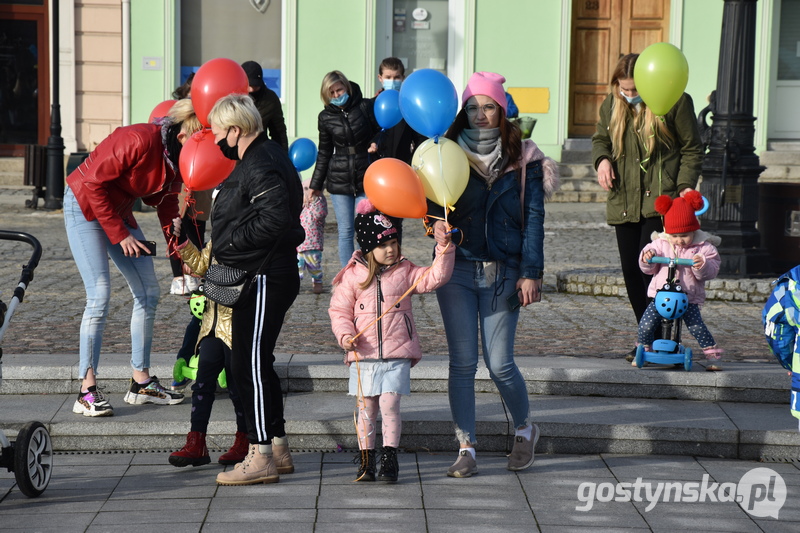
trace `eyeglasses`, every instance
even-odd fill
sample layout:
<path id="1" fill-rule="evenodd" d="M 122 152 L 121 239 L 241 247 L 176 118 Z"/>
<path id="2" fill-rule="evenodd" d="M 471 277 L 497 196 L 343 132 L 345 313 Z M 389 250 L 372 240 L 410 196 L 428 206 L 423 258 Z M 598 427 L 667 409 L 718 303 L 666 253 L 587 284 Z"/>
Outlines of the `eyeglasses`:
<path id="1" fill-rule="evenodd" d="M 465 111 L 469 117 L 473 117 L 477 115 L 478 110 L 482 110 L 483 114 L 487 117 L 491 117 L 495 114 L 497 110 L 497 106 L 494 104 L 486 104 L 481 106 L 473 105 L 469 105 L 465 107 Z"/>

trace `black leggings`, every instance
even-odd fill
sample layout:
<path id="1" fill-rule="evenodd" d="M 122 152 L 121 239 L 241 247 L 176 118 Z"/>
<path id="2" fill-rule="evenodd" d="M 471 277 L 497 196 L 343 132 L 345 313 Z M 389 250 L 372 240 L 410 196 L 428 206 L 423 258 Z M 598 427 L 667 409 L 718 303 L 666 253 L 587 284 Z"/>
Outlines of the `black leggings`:
<path id="1" fill-rule="evenodd" d="M 232 372 L 230 367 L 231 355 L 231 350 L 222 340 L 210 334 L 201 340 L 199 347 L 199 356 L 196 380 L 192 387 L 191 431 L 206 433 L 215 397 L 217 379 L 222 369 L 226 371 L 228 394 L 233 404 L 236 417 L 237 432 L 247 432 L 244 411 L 234 381 L 231 377 Z"/>
<path id="2" fill-rule="evenodd" d="M 636 223 L 626 223 L 614 225 L 617 241 L 622 271 L 630 303 L 635 315 L 638 325 L 649 303 L 649 299 L 647 295 L 647 289 L 652 277 L 643 273 L 639 266 L 639 255 L 644 246 L 651 242 L 651 233 L 664 231 L 660 216 L 652 218 L 644 218 Z"/>
<path id="3" fill-rule="evenodd" d="M 286 313 L 298 295 L 300 284 L 295 255 L 274 261 L 265 274 L 256 276 L 246 306 L 232 310 L 232 357 L 231 366 L 235 383 L 243 403 L 247 426 L 248 439 L 251 444 L 270 444 L 273 437 L 284 437 L 283 396 L 280 380 L 274 368 L 274 350 Z"/>

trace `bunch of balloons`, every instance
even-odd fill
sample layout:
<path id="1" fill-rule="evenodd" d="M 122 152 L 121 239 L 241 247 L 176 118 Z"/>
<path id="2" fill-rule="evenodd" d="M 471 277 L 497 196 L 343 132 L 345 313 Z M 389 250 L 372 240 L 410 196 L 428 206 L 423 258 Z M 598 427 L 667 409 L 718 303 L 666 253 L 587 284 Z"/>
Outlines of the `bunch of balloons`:
<path id="1" fill-rule="evenodd" d="M 681 50 L 669 43 L 661 42 L 649 46 L 638 56 L 634 69 L 634 81 L 638 92 L 644 102 L 656 116 L 666 115 L 683 94 L 687 84 L 689 71 L 688 63 Z"/>
<path id="2" fill-rule="evenodd" d="M 450 80 L 441 72 L 431 69 L 422 69 L 414 72 L 403 82 L 400 91 L 385 90 L 377 98 L 375 104 L 375 116 L 380 126 L 385 129 L 393 127 L 403 119 L 417 132 L 429 138 L 418 147 L 412 159 L 413 167 L 397 159 L 385 158 L 375 161 L 368 167 L 364 180 L 365 192 L 376 208 L 389 215 L 406 218 L 420 218 L 428 212 L 426 198 L 448 209 L 457 201 L 466 187 L 469 174 L 469 165 L 465 154 L 458 144 L 442 137 L 454 120 L 458 111 L 458 98 L 456 89 Z"/>
<path id="3" fill-rule="evenodd" d="M 224 157 L 216 144 L 214 136 L 209 129 L 205 129 L 195 133 L 188 139 L 182 148 L 179 163 L 180 172 L 185 185 L 190 190 L 196 191 L 212 189 L 225 180 L 235 166 L 235 162 Z M 226 58 L 217 58 L 208 61 L 201 66 L 196 73 L 192 83 L 192 102 L 196 116 L 204 128 L 210 128 L 208 114 L 219 99 L 230 94 L 248 94 L 248 76 L 237 62 Z M 149 123 L 156 118 L 166 116 L 176 100 L 167 100 L 157 105 L 150 114 Z"/>

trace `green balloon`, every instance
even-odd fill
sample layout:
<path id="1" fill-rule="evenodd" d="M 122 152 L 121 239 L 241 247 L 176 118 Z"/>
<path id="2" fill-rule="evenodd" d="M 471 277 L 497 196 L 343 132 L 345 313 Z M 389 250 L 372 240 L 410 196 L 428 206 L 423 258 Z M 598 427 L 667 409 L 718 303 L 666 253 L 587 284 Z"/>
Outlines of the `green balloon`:
<path id="1" fill-rule="evenodd" d="M 634 81 L 638 92 L 645 103 L 656 116 L 663 116 L 675 105 L 683 93 L 687 85 L 689 72 L 688 63 L 681 50 L 669 43 L 661 42 L 649 46 L 639 55 L 634 68 Z"/>

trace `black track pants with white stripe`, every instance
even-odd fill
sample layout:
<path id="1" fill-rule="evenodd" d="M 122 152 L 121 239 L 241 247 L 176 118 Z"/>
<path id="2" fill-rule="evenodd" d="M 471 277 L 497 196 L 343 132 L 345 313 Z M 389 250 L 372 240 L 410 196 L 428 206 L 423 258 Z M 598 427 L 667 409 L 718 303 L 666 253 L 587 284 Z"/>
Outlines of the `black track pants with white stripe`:
<path id="1" fill-rule="evenodd" d="M 273 263 L 266 273 L 255 278 L 247 307 L 234 310 L 232 317 L 232 352 L 231 369 L 244 409 L 250 443 L 269 444 L 272 438 L 285 436 L 283 409 L 283 396 L 279 378 L 274 369 L 274 350 L 286 313 L 298 295 L 300 283 L 296 267 L 296 261 L 294 257 L 279 266 Z"/>

